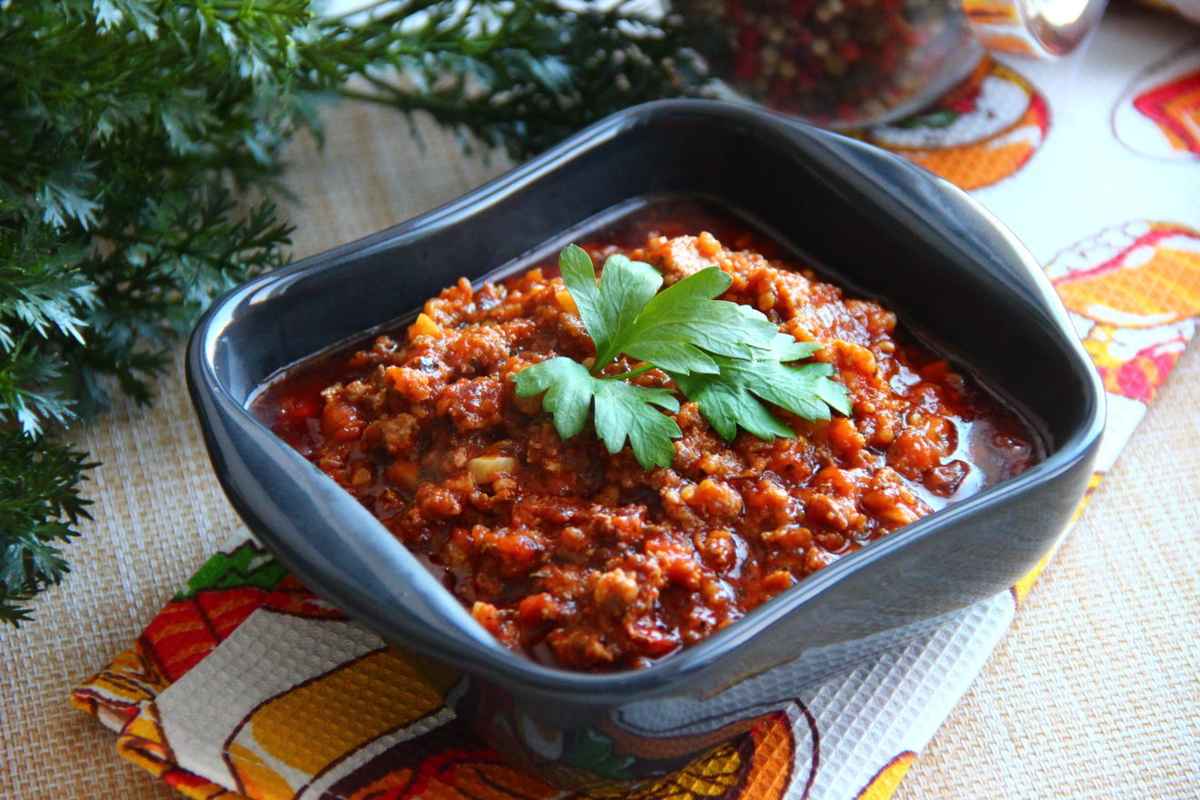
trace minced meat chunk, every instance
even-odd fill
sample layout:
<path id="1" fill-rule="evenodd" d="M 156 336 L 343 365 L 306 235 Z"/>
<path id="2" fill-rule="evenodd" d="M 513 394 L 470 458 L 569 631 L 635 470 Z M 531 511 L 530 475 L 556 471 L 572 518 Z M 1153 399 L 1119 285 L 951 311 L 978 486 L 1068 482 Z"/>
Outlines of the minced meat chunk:
<path id="1" fill-rule="evenodd" d="M 385 337 L 307 376 L 293 375 L 275 393 L 275 429 L 375 513 L 393 534 L 423 558 L 483 626 L 508 646 L 550 663 L 581 671 L 637 668 L 709 636 L 802 579 L 871 541 L 1031 464 L 1034 440 L 1015 416 L 921 345 L 897 333 L 897 316 L 877 302 L 852 298 L 808 270 L 723 246 L 712 234 L 650 238 L 622 252 L 660 268 L 668 285 L 712 265 L 733 277 L 724 299 L 752 306 L 797 340 L 820 342 L 815 358 L 832 364 L 854 403 L 852 416 L 814 423 L 777 410 L 796 438 L 765 441 L 744 432 L 725 442 L 691 403 L 683 402 L 675 418 L 682 432 L 671 467 L 646 471 L 627 449 L 611 456 L 590 430 L 563 441 L 537 398 L 516 398 L 512 379 L 522 368 L 559 355 L 585 362 L 596 353 L 562 280 L 538 268 L 510 281 L 474 289 L 464 279 L 430 302 L 404 335 Z M 652 371 L 635 379 L 647 386 L 674 388 L 664 373 Z M 594 256 L 610 256 L 617 247 L 595 247 Z"/>

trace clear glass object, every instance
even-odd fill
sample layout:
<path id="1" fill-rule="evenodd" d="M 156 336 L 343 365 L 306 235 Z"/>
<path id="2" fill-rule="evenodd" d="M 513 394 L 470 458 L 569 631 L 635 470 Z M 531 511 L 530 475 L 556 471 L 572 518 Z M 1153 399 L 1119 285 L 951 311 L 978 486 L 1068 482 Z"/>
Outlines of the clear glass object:
<path id="1" fill-rule="evenodd" d="M 1089 36 L 1103 11 L 1105 0 L 676 0 L 675 7 L 713 31 L 717 40 L 707 48 L 713 55 L 710 67 L 731 94 L 828 128 L 851 128 L 891 121 L 916 112 L 968 77 L 986 49 L 1047 59 L 1069 54 Z"/>

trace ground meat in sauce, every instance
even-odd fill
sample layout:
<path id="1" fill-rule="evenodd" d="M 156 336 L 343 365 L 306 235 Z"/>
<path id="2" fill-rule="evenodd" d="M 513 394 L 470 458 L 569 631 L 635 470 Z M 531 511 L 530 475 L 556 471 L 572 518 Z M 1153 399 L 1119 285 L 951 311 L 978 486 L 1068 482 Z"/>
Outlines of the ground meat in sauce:
<path id="1" fill-rule="evenodd" d="M 896 341 L 896 316 L 875 302 L 845 298 L 839 288 L 752 252 L 733 252 L 705 232 L 698 236 L 656 237 L 622 252 L 660 268 L 668 285 L 704 267 L 717 265 L 734 278 L 724 299 L 755 306 L 796 339 L 823 343 L 815 358 L 832 363 L 854 402 L 853 416 L 815 424 L 779 411 L 798 438 L 763 441 L 743 432 L 730 444 L 717 435 L 691 402 L 674 415 L 683 433 L 671 469 L 642 470 L 628 449 L 610 456 L 590 431 L 562 441 L 536 398 L 516 398 L 511 378 L 526 366 L 561 354 L 584 362 L 595 350 L 560 279 L 535 270 L 505 284 L 472 289 L 465 279 L 440 294 L 402 338 L 383 336 L 321 376 L 319 401 L 312 380 L 278 396 L 274 429 L 357 498 L 436 573 L 482 625 L 509 647 L 568 669 L 602 671 L 639 667 L 702 640 L 802 579 L 868 542 L 1030 465 L 1034 458 L 1033 436 L 1010 413 L 924 348 Z M 642 385 L 673 387 L 664 374 L 654 370 L 637 379 Z M 983 450 L 964 441 L 971 430 L 982 432 Z M 621 360 L 608 368 L 614 375 L 634 366 Z M 597 258 L 615 251 L 594 247 Z"/>

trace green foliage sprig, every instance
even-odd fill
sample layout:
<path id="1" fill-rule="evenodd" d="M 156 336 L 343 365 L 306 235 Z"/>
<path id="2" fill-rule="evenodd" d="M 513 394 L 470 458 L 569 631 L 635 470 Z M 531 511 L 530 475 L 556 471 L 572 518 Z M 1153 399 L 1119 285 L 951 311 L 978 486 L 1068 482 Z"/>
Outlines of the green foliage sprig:
<path id="1" fill-rule="evenodd" d="M 302 127 L 319 131 L 316 103 L 336 95 L 382 103 L 406 113 L 426 111 L 442 122 L 520 157 L 541 149 L 597 118 L 636 102 L 692 92 L 703 80 L 674 20 L 632 19 L 626 8 L 567 10 L 547 0 L 415 0 L 374 4 L 350 18 L 315 17 L 307 0 L 58 0 L 25 0 L 0 12 L 0 439 L 0 620 L 16 623 L 28 617 L 27 601 L 68 571 L 58 547 L 87 515 L 79 486 L 93 464 L 61 443 L 61 424 L 105 407 L 114 388 L 148 403 L 153 379 L 167 366 L 170 346 L 212 297 L 254 273 L 286 262 L 291 229 L 275 207 L 283 146 Z"/>
<path id="2" fill-rule="evenodd" d="M 516 392 L 521 398 L 539 395 L 560 436 L 567 439 L 581 433 L 592 415 L 596 434 L 613 455 L 628 444 L 642 468 L 669 467 L 675 456 L 672 440 L 683 436 L 676 422 L 658 409 L 676 413 L 680 405 L 671 391 L 627 382 L 656 368 L 668 376 L 724 439 L 733 441 L 739 427 L 762 439 L 795 438 L 796 433 L 765 404 L 777 406 L 809 420 L 829 420 L 831 408 L 845 415 L 851 411 L 847 389 L 832 379 L 835 369 L 825 362 L 791 363 L 811 357 L 822 345 L 794 340 L 755 308 L 715 299 L 729 289 L 733 278 L 715 266 L 700 270 L 659 292 L 664 279 L 654 267 L 619 254 L 608 257 L 598 281 L 590 255 L 574 244 L 560 251 L 561 274 L 597 352 L 589 367 L 562 355 L 530 366 L 515 374 Z M 614 375 L 601 373 L 623 353 L 638 363 L 634 369 Z"/>

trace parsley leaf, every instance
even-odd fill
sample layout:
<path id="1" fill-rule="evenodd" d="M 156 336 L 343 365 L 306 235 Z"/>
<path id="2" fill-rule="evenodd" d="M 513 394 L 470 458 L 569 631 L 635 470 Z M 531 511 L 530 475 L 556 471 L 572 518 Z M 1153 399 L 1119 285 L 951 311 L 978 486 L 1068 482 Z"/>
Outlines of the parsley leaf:
<path id="1" fill-rule="evenodd" d="M 658 367 L 672 378 L 684 396 L 697 403 L 701 412 L 723 438 L 733 440 L 739 426 L 759 438 L 795 437 L 795 432 L 769 409 L 769 403 L 810 420 L 829 420 L 831 409 L 850 414 L 850 398 L 844 386 L 830 379 L 835 369 L 826 363 L 788 364 L 811 357 L 820 344 L 797 341 L 752 307 L 715 299 L 729 288 L 732 278 L 716 267 L 702 270 L 659 292 L 664 278 L 651 266 L 616 254 L 606 260 L 599 282 L 590 255 L 572 244 L 559 253 L 563 279 L 597 348 L 591 369 L 561 355 L 529 367 L 514 376 L 518 396 L 529 397 L 545 393 L 542 402 L 560 436 L 567 439 L 582 432 L 593 410 L 596 433 L 611 454 L 619 451 L 627 442 L 643 468 L 670 466 L 674 456 L 672 440 L 683 435 L 676 422 L 662 411 L 678 412 L 679 402 L 670 390 L 628 384 L 625 379 Z M 601 376 L 600 372 L 622 354 L 643 364 L 623 375 Z"/>
<path id="2" fill-rule="evenodd" d="M 739 361 L 718 356 L 719 375 L 670 374 L 686 397 L 697 403 L 701 412 L 720 435 L 727 440 L 734 439 L 738 425 L 759 438 L 769 439 L 775 436 L 794 438 L 794 432 L 759 401 L 771 403 L 809 420 L 829 420 L 831 407 L 842 414 L 850 414 L 849 398 L 844 386 L 828 379 L 835 371 L 831 365 L 819 362 L 790 366 L 776 360 Z"/>
<path id="3" fill-rule="evenodd" d="M 662 276 L 649 264 L 633 261 L 624 255 L 615 255 L 606 260 L 598 287 L 592 258 L 581 247 L 571 244 L 561 252 L 559 262 L 563 279 L 596 346 L 595 372 L 617 357 L 623 342 L 616 337 L 629 328 L 658 291 L 663 282 Z"/>
<path id="4" fill-rule="evenodd" d="M 715 374 L 718 370 L 713 354 L 742 359 L 750 359 L 766 355 L 772 341 L 780 330 L 760 313 L 736 303 L 713 299 L 728 290 L 732 280 L 729 275 L 713 266 L 693 274 L 662 291 L 648 302 L 642 312 L 618 340 L 620 351 L 633 358 L 651 363 L 660 368 L 683 374 L 694 372 Z"/>
<path id="5" fill-rule="evenodd" d="M 618 379 L 593 377 L 582 364 L 565 357 L 557 357 L 524 369 L 515 376 L 517 396 L 528 397 L 545 392 L 543 408 L 553 415 L 555 427 L 561 437 L 569 438 L 582 432 L 594 401 L 596 431 L 610 453 L 617 453 L 628 439 L 633 453 L 644 469 L 670 465 L 674 456 L 672 440 L 683 435 L 675 421 L 652 407 L 657 406 L 672 412 L 679 411 L 679 403 L 670 391 L 633 385 Z"/>
<path id="6" fill-rule="evenodd" d="M 564 439 L 573 437 L 583 430 L 589 413 L 594 392 L 594 379 L 583 365 L 567 357 L 557 357 L 524 369 L 515 376 L 517 396 L 529 397 L 546 392 L 542 400 L 543 409 L 552 415 L 557 433 Z"/>
<path id="7" fill-rule="evenodd" d="M 596 358 L 591 372 L 597 373 L 621 354 L 684 374 L 692 372 L 717 373 L 717 366 L 709 354 L 751 359 L 768 348 L 779 331 L 766 317 L 737 303 L 714 300 L 729 288 L 732 278 L 716 267 L 704 269 L 659 292 L 663 279 L 653 267 L 617 254 L 607 259 L 598 285 L 590 256 L 580 248 L 571 244 L 560 254 L 560 267 L 565 282 L 596 345 Z"/>
<path id="8" fill-rule="evenodd" d="M 609 453 L 616 454 L 624 445 L 626 434 L 635 456 L 643 468 L 650 469 L 655 466 L 669 467 L 676 453 L 671 440 L 682 437 L 682 432 L 673 418 L 651 408 L 651 403 L 672 412 L 679 411 L 679 403 L 669 390 L 636 386 L 620 380 L 592 378 L 596 381 L 595 392 L 595 423 L 598 436 L 604 441 Z"/>

